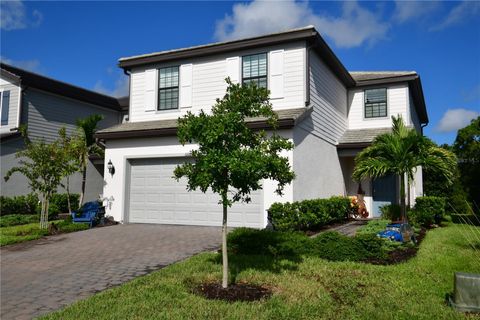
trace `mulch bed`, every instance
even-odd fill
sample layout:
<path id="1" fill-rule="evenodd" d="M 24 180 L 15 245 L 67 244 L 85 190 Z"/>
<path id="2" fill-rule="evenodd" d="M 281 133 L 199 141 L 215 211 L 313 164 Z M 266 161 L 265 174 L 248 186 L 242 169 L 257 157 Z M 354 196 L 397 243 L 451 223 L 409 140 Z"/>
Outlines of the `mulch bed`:
<path id="1" fill-rule="evenodd" d="M 217 300 L 221 300 L 230 302 L 241 301 L 255 301 L 267 298 L 271 296 L 272 292 L 268 287 L 260 286 L 243 283 L 230 284 L 225 290 L 220 283 L 204 283 L 194 288 L 193 292 L 204 297 L 208 299 Z"/>
<path id="2" fill-rule="evenodd" d="M 420 231 L 418 236 L 416 237 L 417 243 L 415 247 L 401 248 L 389 252 L 387 258 L 383 259 L 379 259 L 373 258 L 365 260 L 364 262 L 376 265 L 389 265 L 396 264 L 407 261 L 416 255 L 420 245 L 426 234 L 426 229 L 422 228 Z"/>

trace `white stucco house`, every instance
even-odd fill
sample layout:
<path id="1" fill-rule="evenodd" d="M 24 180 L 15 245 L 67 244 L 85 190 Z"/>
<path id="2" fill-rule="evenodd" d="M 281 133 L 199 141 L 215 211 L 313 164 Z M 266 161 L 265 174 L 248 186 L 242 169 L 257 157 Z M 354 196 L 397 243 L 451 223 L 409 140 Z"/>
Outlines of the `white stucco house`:
<path id="1" fill-rule="evenodd" d="M 376 135 L 389 131 L 391 127 L 391 116 L 401 114 L 409 126 L 421 132 L 428 119 L 420 78 L 416 72 L 348 72 L 315 29 L 310 26 L 304 28 L 252 38 L 129 57 L 120 59 L 119 64 L 130 77 L 129 121 L 97 132 L 96 136 L 105 146 L 105 163 L 110 163 L 114 170 L 105 169 L 104 197 L 109 199 L 107 214 L 124 223 L 155 223 L 216 226 L 221 225 L 221 208 L 216 195 L 187 191 L 185 182 L 177 182 L 172 177 L 175 166 L 189 159 L 190 152 L 196 145 L 181 146 L 176 137 L 177 119 L 189 111 L 208 110 L 226 91 L 226 76 L 238 83 L 254 81 L 270 90 L 272 106 L 279 116 L 279 133 L 293 142 L 296 148 L 287 154 L 297 177 L 281 197 L 274 194 L 276 183 L 263 180 L 263 190 L 253 193 L 251 204 L 234 204 L 229 215 L 229 225 L 261 228 L 267 225 L 267 211 L 272 203 L 327 197 L 334 195 L 356 195 L 358 186 L 351 178 L 355 155 L 370 143 Z M 362 183 L 370 216 L 379 216 L 378 207 L 382 204 L 398 201 L 398 180 L 388 177 Z M 409 192 L 411 200 L 422 193 L 421 169 Z M 253 119 L 250 124 L 253 128 L 270 129 L 264 121 Z"/>

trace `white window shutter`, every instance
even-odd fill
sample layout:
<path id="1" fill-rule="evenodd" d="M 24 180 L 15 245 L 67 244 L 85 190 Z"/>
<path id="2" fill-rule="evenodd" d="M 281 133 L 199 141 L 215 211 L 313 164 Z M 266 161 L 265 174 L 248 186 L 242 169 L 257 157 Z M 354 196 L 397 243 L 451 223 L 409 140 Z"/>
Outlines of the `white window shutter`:
<path id="1" fill-rule="evenodd" d="M 270 94 L 270 98 L 274 99 L 277 98 L 284 98 L 284 50 L 279 50 L 275 51 L 270 51 L 270 75 L 269 84 Z"/>
<path id="2" fill-rule="evenodd" d="M 193 64 L 185 64 L 180 66 L 180 108 L 187 108 L 192 107 L 192 90 Z"/>
<path id="3" fill-rule="evenodd" d="M 238 57 L 231 57 L 226 59 L 226 77 L 229 77 L 232 82 L 235 83 L 239 83 L 240 81 L 240 57 L 236 56 Z"/>
<path id="4" fill-rule="evenodd" d="M 155 111 L 156 109 L 157 76 L 157 69 L 148 69 L 146 70 L 145 71 L 145 90 L 144 97 L 145 111 Z"/>

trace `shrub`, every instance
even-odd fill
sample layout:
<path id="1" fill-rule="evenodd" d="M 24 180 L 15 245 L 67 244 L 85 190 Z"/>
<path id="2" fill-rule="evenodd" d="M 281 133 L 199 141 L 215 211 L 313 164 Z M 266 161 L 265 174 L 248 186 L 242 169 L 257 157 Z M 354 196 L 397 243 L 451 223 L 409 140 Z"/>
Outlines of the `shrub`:
<path id="1" fill-rule="evenodd" d="M 50 202 L 50 204 L 55 204 L 59 210 L 60 212 L 58 213 L 67 213 L 68 211 L 68 196 L 65 192 L 65 194 L 56 194 L 52 195 Z M 70 202 L 72 211 L 74 211 L 78 209 L 79 194 L 70 194 Z"/>
<path id="2" fill-rule="evenodd" d="M 23 214 L 30 215 L 36 213 L 36 209 L 38 205 L 38 198 L 36 194 L 31 193 L 27 195 L 21 196 L 8 197 L 0 196 L 0 215 L 19 214 Z"/>
<path id="3" fill-rule="evenodd" d="M 321 234 L 313 239 L 314 245 L 314 249 L 312 253 L 324 259 L 332 261 L 364 261 L 372 258 L 379 259 L 385 258 L 386 255 L 384 246 L 385 240 L 379 238 L 373 234 L 361 234 L 354 237 L 350 237 L 342 235 L 337 232 L 330 232 L 330 231 Z"/>
<path id="4" fill-rule="evenodd" d="M 89 225 L 86 223 L 73 223 L 66 221 L 61 221 L 55 224 L 59 231 L 62 232 L 66 233 L 84 230 L 89 229 Z"/>
<path id="5" fill-rule="evenodd" d="M 285 256 L 296 256 L 307 253 L 311 245 L 310 239 L 302 233 L 294 232 L 278 232 L 270 230 L 258 230 L 246 228 L 237 228 L 228 234 L 228 251 L 235 254 L 252 255 Z"/>
<path id="6" fill-rule="evenodd" d="M 341 221 L 347 218 L 350 207 L 350 199 L 347 197 L 332 197 L 328 199 L 321 199 L 307 200 L 290 203 L 273 203 L 269 210 L 269 220 L 275 230 L 288 231 L 298 231 L 315 229 L 328 224 Z"/>
<path id="7" fill-rule="evenodd" d="M 439 224 L 445 215 L 445 200 L 443 197 L 427 196 L 422 197 L 417 197 L 414 209 L 409 213 L 409 217 L 412 222 L 413 223 L 420 226 L 429 226 L 435 222 Z"/>
<path id="8" fill-rule="evenodd" d="M 401 208 L 399 205 L 395 204 L 391 204 L 387 205 L 384 205 L 380 207 L 381 217 L 382 219 L 386 219 L 392 221 L 397 221 L 401 219 Z"/>

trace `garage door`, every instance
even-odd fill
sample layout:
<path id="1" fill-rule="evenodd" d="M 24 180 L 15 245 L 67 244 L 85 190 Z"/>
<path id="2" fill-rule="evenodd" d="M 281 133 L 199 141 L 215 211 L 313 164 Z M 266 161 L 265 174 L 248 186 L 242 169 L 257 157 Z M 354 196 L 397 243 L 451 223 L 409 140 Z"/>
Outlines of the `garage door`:
<path id="1" fill-rule="evenodd" d="M 130 160 L 130 181 L 129 200 L 128 221 L 134 223 L 182 224 L 189 225 L 220 226 L 222 222 L 222 206 L 218 204 L 220 197 L 212 192 L 186 191 L 186 180 L 177 181 L 172 178 L 175 167 L 186 160 L 183 158 L 156 158 L 154 159 L 140 159 Z M 263 227 L 264 222 L 262 190 L 252 193 L 252 201 L 248 203 L 237 203 L 229 208 L 228 219 L 228 226 Z"/>

